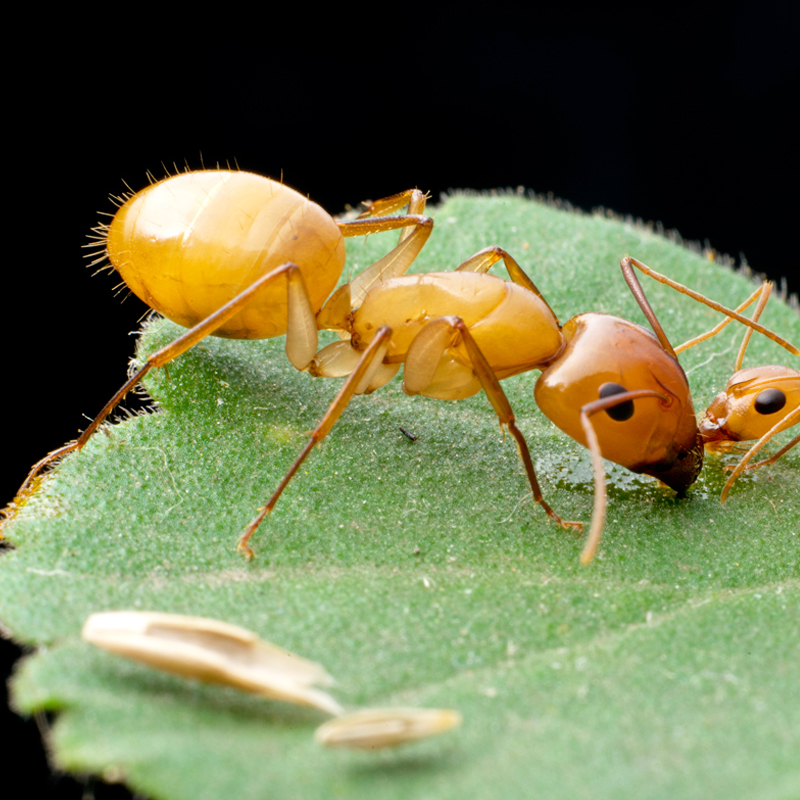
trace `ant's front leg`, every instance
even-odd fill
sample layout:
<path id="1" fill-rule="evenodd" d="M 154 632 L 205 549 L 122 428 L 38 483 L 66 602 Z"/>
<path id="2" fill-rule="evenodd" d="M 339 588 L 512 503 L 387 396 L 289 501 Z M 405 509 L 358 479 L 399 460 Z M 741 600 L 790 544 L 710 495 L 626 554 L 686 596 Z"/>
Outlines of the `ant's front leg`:
<path id="1" fill-rule="evenodd" d="M 516 441 L 520 457 L 523 462 L 535 502 L 541 505 L 547 515 L 564 528 L 582 529 L 582 523 L 562 520 L 544 499 L 536 477 L 529 449 L 523 434 L 516 426 L 514 413 L 494 371 L 476 343 L 467 326 L 459 317 L 447 316 L 431 320 L 421 330 L 410 345 L 405 363 L 404 376 L 404 391 L 410 395 L 422 393 L 431 384 L 439 364 L 446 350 L 462 342 L 469 355 L 473 371 L 495 411 L 502 426 L 506 426 Z"/>

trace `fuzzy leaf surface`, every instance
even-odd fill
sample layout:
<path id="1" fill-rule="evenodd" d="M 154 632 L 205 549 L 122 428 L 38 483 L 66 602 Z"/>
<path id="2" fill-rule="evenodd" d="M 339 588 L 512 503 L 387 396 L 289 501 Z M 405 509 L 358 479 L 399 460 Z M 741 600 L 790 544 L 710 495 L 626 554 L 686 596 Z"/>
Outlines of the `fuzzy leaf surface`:
<path id="1" fill-rule="evenodd" d="M 371 396 L 355 398 L 324 443 L 313 452 L 253 541 L 257 559 L 248 564 L 235 551 L 237 537 L 283 476 L 341 384 L 296 372 L 286 361 L 282 341 L 240 342 L 209 338 L 145 382 L 160 411 L 115 424 L 53 470 L 4 531 L 13 548 L 0 557 L 0 618 L 17 640 L 38 647 L 13 680 L 13 700 L 20 711 L 53 710 L 52 753 L 61 768 L 123 780 L 138 792 L 166 800 L 236 797 L 371 798 L 708 798 L 790 800 L 800 785 L 800 646 L 797 633 L 800 616 L 800 447 L 771 467 L 743 474 L 724 507 L 718 500 L 732 456 L 710 459 L 684 500 L 650 479 L 608 464 L 609 512 L 598 558 L 587 568 L 579 567 L 580 537 L 557 528 L 532 502 L 512 438 L 503 436 L 484 395 L 453 403 L 404 396 L 397 380 Z M 88 614 L 113 609 L 153 610 L 220 618 L 321 664 L 340 682 L 333 692 L 347 707 L 404 706 L 456 708 L 465 724 L 445 736 L 381 753 L 325 751 L 312 738 L 323 714 L 180 679 L 94 649 L 78 637 Z M 576 213 L 513 196 L 453 197 L 436 210 L 435 230 L 414 270 L 447 271 L 487 244 L 500 244 L 519 260 L 562 321 L 582 311 L 603 311 L 646 325 L 620 274 L 618 260 L 626 253 L 729 306 L 753 291 L 747 279 L 635 223 Z M 544 418 L 533 403 L 533 373 L 503 382 L 528 443 L 546 499 L 564 519 L 590 521 L 593 494 L 589 454 Z M 742 330 L 731 324 L 724 333 L 681 356 L 700 413 L 731 374 Z M 650 301 L 674 344 L 712 327 L 719 315 L 643 277 Z M 349 264 L 355 273 L 388 251 L 393 236 L 348 241 Z M 773 298 L 761 321 L 792 341 L 800 341 L 798 313 Z M 159 319 L 146 327 L 138 359 L 175 338 L 181 328 Z M 744 365 L 797 361 L 756 334 Z"/>

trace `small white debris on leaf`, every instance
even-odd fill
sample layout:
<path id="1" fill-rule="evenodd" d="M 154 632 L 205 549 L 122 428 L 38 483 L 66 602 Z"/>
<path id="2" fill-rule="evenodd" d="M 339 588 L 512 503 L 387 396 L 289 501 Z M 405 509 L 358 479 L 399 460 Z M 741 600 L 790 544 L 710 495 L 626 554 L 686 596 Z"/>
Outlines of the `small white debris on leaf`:
<path id="1" fill-rule="evenodd" d="M 206 682 L 223 684 L 278 700 L 317 708 L 333 715 L 341 714 L 343 709 L 334 698 L 313 685 L 331 686 L 334 682 L 322 666 L 262 640 L 248 630 L 213 619 L 155 612 L 117 611 L 93 614 L 87 619 L 82 632 L 83 639 L 101 648 L 167 671 Z"/>
<path id="2" fill-rule="evenodd" d="M 360 749 L 376 749 L 394 746 L 440 734 L 458 726 L 463 719 L 457 711 L 442 709 L 388 708 L 386 709 L 366 709 L 328 721 L 316 730 L 314 739 L 325 745 L 335 747 L 346 747 Z"/>

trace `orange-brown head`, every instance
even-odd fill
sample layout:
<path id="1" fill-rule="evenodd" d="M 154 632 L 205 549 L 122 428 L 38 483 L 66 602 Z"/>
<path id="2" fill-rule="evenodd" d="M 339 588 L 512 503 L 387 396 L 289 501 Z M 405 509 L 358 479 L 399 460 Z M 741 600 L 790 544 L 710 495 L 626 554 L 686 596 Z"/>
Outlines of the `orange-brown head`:
<path id="1" fill-rule="evenodd" d="M 608 385 L 614 386 L 613 392 L 647 390 L 654 394 L 593 414 L 591 420 L 603 457 L 636 472 L 654 476 L 678 492 L 682 492 L 696 480 L 703 464 L 703 448 L 685 374 L 675 358 L 666 352 L 653 334 L 642 327 L 613 316 L 591 313 L 573 318 L 564 325 L 562 332 L 567 342 L 566 348 L 543 372 L 536 384 L 535 394 L 537 405 L 556 425 L 578 442 L 588 446 L 580 419 L 581 409 L 591 402 L 608 395 Z"/>

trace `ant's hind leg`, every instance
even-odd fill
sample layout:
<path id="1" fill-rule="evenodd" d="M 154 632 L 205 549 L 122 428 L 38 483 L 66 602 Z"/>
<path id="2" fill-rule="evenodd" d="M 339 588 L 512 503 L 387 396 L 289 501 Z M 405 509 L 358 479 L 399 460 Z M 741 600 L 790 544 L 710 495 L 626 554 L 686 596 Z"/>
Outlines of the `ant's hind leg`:
<path id="1" fill-rule="evenodd" d="M 428 195 L 418 189 L 411 189 L 375 201 L 371 201 L 365 210 L 359 215 L 358 220 L 362 220 L 367 218 L 385 216 L 399 210 L 407 205 L 406 215 L 423 215 Z M 413 232 L 413 227 L 404 227 L 401 231 L 399 242 L 401 242 Z"/>
<path id="2" fill-rule="evenodd" d="M 354 277 L 350 282 L 341 286 L 330 296 L 317 315 L 317 327 L 321 330 L 334 330 L 349 331 L 349 316 L 352 308 L 359 306 L 370 289 L 378 283 L 405 274 L 432 233 L 433 220 L 429 217 L 416 214 L 370 218 L 338 223 L 342 235 L 347 237 L 364 235 L 401 228 L 404 232 L 395 248 L 386 255 Z"/>
<path id="3" fill-rule="evenodd" d="M 344 237 L 360 236 L 383 231 L 402 229 L 399 241 L 392 251 L 356 276 L 349 284 L 353 305 L 359 305 L 371 287 L 389 278 L 404 274 L 409 268 L 429 237 L 433 227 L 433 219 L 423 215 L 427 195 L 414 188 L 373 202 L 361 216 L 355 220 L 337 223 Z M 408 206 L 406 215 L 386 216 L 399 209 Z M 337 291 L 330 300 L 336 298 Z"/>
<path id="4" fill-rule="evenodd" d="M 145 364 L 131 376 L 106 404 L 76 440 L 50 453 L 34 465 L 18 491 L 18 496 L 27 492 L 37 474 L 43 469 L 70 452 L 81 449 L 113 410 L 123 399 L 144 377 L 153 368 L 164 366 L 191 348 L 242 310 L 266 285 L 285 278 L 287 282 L 288 302 L 288 319 L 286 343 L 287 357 L 296 368 L 303 369 L 309 364 L 317 348 L 317 331 L 314 315 L 299 268 L 293 264 L 285 264 L 258 279 L 230 301 L 170 344 L 149 356 Z"/>

